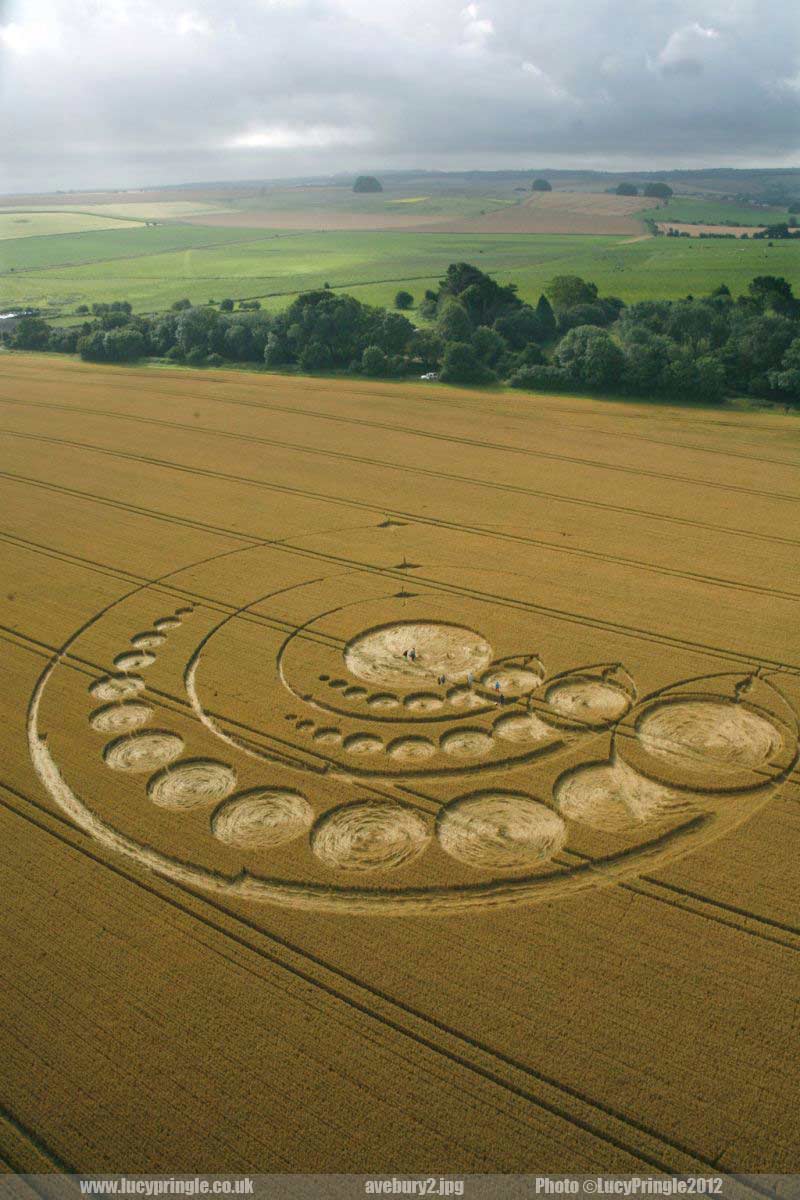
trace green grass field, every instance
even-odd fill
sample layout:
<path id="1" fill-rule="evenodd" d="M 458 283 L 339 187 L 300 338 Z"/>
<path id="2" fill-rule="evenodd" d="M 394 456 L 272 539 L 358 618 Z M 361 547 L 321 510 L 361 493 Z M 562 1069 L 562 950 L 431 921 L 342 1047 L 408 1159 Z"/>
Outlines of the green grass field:
<path id="1" fill-rule="evenodd" d="M 673 197 L 665 206 L 641 211 L 640 216 L 651 218 L 657 221 L 670 221 L 690 223 L 746 225 L 761 226 L 769 224 L 777 224 L 788 220 L 789 214 L 785 208 L 764 208 L 736 202 L 708 199 L 698 199 L 686 197 Z"/>
<path id="2" fill-rule="evenodd" d="M 487 235 L 410 232 L 287 232 L 271 234 L 258 230 L 173 226 L 67 237 L 25 239 L 14 245 L 17 265 L 13 274 L 7 266 L 0 280 L 0 307 L 28 305 L 69 313 L 79 304 L 127 298 L 138 311 L 162 311 L 184 295 L 197 304 L 224 298 L 259 298 L 270 309 L 283 307 L 299 292 L 328 283 L 369 303 L 391 305 L 400 285 L 420 299 L 426 287 L 434 287 L 449 262 L 467 260 L 496 275 L 500 282 L 516 282 L 524 299 L 534 301 L 554 274 L 576 274 L 596 282 L 602 294 L 616 295 L 628 302 L 648 298 L 702 295 L 724 281 L 734 293 L 743 291 L 754 275 L 770 273 L 800 283 L 800 240 L 794 243 L 671 239 L 633 239 L 560 235 Z"/>
<path id="3" fill-rule="evenodd" d="M 23 239 L 79 234 L 88 231 L 132 229 L 141 227 L 139 222 L 124 218 L 117 218 L 95 213 L 25 210 L 0 212 L 0 241 L 12 241 Z M 0 264 L 5 258 L 5 249 L 0 257 Z"/>
<path id="4" fill-rule="evenodd" d="M 43 272 L 53 269 L 76 268 L 95 263 L 110 264 L 117 261 L 200 248 L 228 245 L 257 239 L 262 242 L 266 236 L 263 230 L 174 225 L 144 226 L 125 221 L 116 221 L 98 231 L 79 233 L 56 234 L 48 237 L 21 237 L 6 241 L 0 247 L 0 292 L 5 297 L 12 281 L 2 276 L 20 272 Z"/>

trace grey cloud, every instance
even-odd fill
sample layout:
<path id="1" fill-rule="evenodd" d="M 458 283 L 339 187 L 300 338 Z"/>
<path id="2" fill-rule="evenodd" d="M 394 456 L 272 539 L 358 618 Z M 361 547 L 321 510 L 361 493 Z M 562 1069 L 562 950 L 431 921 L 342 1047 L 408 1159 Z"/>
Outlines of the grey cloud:
<path id="1" fill-rule="evenodd" d="M 401 6 L 374 0 L 101 0 L 18 0 L 0 6 L 0 131 L 3 190 L 176 182 L 191 179 L 251 178 L 397 166 L 641 164 L 663 166 L 694 162 L 790 161 L 800 147 L 800 7 L 781 0 L 624 1 L 613 8 L 603 0 L 406 0 Z"/>

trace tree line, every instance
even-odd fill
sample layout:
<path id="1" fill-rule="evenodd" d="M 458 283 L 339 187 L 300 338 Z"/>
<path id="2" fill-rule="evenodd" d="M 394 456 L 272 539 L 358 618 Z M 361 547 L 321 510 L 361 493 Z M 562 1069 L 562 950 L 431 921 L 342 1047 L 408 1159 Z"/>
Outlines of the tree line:
<path id="1" fill-rule="evenodd" d="M 543 391 L 619 393 L 717 402 L 734 393 L 800 406 L 800 303 L 785 278 L 757 276 L 738 298 L 723 284 L 709 295 L 678 300 L 652 300 L 626 305 L 616 297 L 599 295 L 597 285 L 573 275 L 553 277 L 534 306 L 522 301 L 514 284 L 501 284 L 472 264 L 451 263 L 437 288 L 426 291 L 417 308 L 426 325 L 416 328 L 403 312 L 415 302 L 410 292 L 398 292 L 395 311 L 367 305 L 327 287 L 301 294 L 282 313 L 261 312 L 257 301 L 243 302 L 235 312 L 232 300 L 198 306 L 179 300 L 167 314 L 136 315 L 127 301 L 96 305 L 73 327 L 55 327 L 38 315 L 24 317 L 3 337 L 8 348 L 70 353 L 95 362 L 129 362 L 152 357 L 199 367 L 243 363 L 303 372 L 342 372 L 373 377 L 398 377 L 434 373 L 444 382 L 471 384 L 505 383 L 513 387 Z"/>

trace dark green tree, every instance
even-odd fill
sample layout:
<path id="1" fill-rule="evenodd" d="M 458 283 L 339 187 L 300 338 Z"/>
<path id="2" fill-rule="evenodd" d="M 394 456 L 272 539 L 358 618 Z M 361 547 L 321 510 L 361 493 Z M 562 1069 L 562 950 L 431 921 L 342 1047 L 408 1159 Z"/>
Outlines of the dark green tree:
<path id="1" fill-rule="evenodd" d="M 512 349 L 520 350 L 531 342 L 537 342 L 546 340 L 546 336 L 540 320 L 533 308 L 529 305 L 523 304 L 517 308 L 496 319 L 493 327 L 508 343 Z"/>
<path id="2" fill-rule="evenodd" d="M 604 329 L 592 326 L 581 326 L 570 331 L 559 344 L 555 356 L 555 364 L 566 370 L 577 385 L 592 389 L 605 389 L 619 383 L 622 377 L 624 362 L 623 352 Z"/>
<path id="3" fill-rule="evenodd" d="M 436 330 L 441 339 L 446 342 L 468 342 L 472 334 L 472 325 L 465 309 L 458 301 L 451 299 L 446 302 L 440 313 L 437 323 Z"/>
<path id="4" fill-rule="evenodd" d="M 387 357 L 383 350 L 378 346 L 373 344 L 366 347 L 363 352 L 361 358 L 361 368 L 364 374 L 370 376 L 385 376 L 388 372 L 388 362 Z"/>
<path id="5" fill-rule="evenodd" d="M 473 346 L 466 342 L 450 342 L 445 344 L 440 375 L 442 381 L 452 383 L 486 383 L 495 379 L 494 375 L 479 358 Z"/>
<path id="6" fill-rule="evenodd" d="M 413 306 L 414 298 L 412 294 L 405 290 L 401 289 L 396 293 L 395 300 L 395 308 L 402 310 L 408 310 Z"/>
<path id="7" fill-rule="evenodd" d="M 543 178 L 537 178 L 533 180 L 530 190 L 540 192 L 548 192 L 552 191 L 552 186 L 548 180 Z"/>
<path id="8" fill-rule="evenodd" d="M 544 342 L 549 341 L 555 336 L 556 330 L 556 319 L 551 304 L 543 293 L 539 298 L 536 308 L 536 315 L 541 331 L 541 337 Z"/>
<path id="9" fill-rule="evenodd" d="M 643 190 L 643 196 L 667 200 L 673 196 L 673 189 L 665 183 L 656 181 L 646 184 Z"/>
<path id="10" fill-rule="evenodd" d="M 630 182 L 620 182 L 615 189 L 616 194 L 622 196 L 638 196 L 638 188 Z"/>
<path id="11" fill-rule="evenodd" d="M 598 288 L 594 283 L 588 282 L 577 276 L 571 275 L 560 275 L 551 279 L 545 288 L 545 293 L 555 309 L 568 309 L 580 304 L 590 304 L 597 298 Z"/>
<path id="12" fill-rule="evenodd" d="M 408 344 L 408 354 L 411 360 L 421 371 L 428 372 L 434 370 L 438 366 L 443 350 L 443 343 L 441 337 L 433 329 L 418 329 L 413 334 Z"/>
<path id="13" fill-rule="evenodd" d="M 508 345 L 504 338 L 495 329 L 485 326 L 480 326 L 474 332 L 471 339 L 471 343 L 479 359 L 487 365 L 491 367 L 495 366 L 498 362 L 508 351 Z"/>
<path id="14" fill-rule="evenodd" d="M 370 176 L 358 176 L 353 185 L 353 192 L 360 193 L 375 193 L 382 192 L 383 188 L 380 182 L 376 177 Z"/>
<path id="15" fill-rule="evenodd" d="M 24 316 L 19 319 L 13 332 L 12 339 L 12 346 L 17 349 L 28 350 L 44 350 L 47 346 L 50 334 L 50 327 L 43 318 L 36 316 Z"/>

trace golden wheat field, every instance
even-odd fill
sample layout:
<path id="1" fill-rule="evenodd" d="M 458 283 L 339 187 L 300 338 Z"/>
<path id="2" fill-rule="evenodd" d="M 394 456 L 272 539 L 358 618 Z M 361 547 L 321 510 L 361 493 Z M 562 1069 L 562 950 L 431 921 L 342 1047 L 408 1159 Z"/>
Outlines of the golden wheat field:
<path id="1" fill-rule="evenodd" d="M 797 1012 L 800 653 L 800 425 L 791 416 L 231 372 L 109 368 L 10 353 L 0 359 L 0 704 L 6 1101 L 0 1159 L 15 1171 L 683 1171 L 797 1171 L 797 1112 L 792 1093 Z"/>

